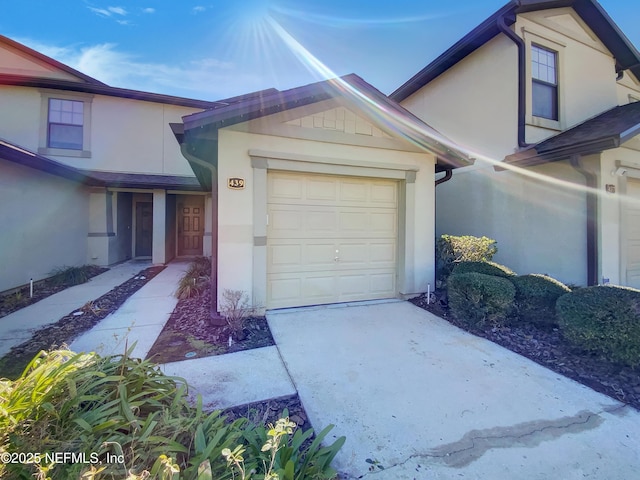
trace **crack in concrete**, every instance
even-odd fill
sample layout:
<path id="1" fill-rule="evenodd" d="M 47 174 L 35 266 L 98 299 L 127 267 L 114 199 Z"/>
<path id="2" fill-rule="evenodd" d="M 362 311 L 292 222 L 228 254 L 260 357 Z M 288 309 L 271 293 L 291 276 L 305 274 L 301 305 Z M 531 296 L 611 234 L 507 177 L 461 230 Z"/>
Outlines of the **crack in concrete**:
<path id="1" fill-rule="evenodd" d="M 555 420 L 540 420 L 522 423 L 507 427 L 496 427 L 488 429 L 468 431 L 459 441 L 446 444 L 430 449 L 428 453 L 418 453 L 410 455 L 405 460 L 389 466 L 385 466 L 384 470 L 370 471 L 358 477 L 360 479 L 399 467 L 414 459 L 434 459 L 443 461 L 446 465 L 455 468 L 462 468 L 477 460 L 490 450 L 497 448 L 527 447 L 532 448 L 543 442 L 555 439 L 570 433 L 577 433 L 594 429 L 601 425 L 605 421 L 600 414 L 604 413 L 624 416 L 627 405 L 622 404 L 616 406 L 604 408 L 601 412 L 596 413 L 585 410 L 579 412 L 575 415 L 563 417 Z"/>

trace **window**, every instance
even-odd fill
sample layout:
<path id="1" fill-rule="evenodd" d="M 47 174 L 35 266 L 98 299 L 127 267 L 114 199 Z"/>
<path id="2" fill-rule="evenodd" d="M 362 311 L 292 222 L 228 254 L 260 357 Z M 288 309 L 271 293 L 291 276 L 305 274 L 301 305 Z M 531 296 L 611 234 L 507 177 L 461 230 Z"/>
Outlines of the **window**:
<path id="1" fill-rule="evenodd" d="M 537 117 L 541 117 L 553 120 L 558 120 L 558 87 L 557 64 L 557 52 L 534 45 L 532 45 L 532 114 Z"/>
<path id="2" fill-rule="evenodd" d="M 70 100 L 55 98 L 50 98 L 48 108 L 48 118 L 47 147 L 52 148 L 78 150 L 83 150 L 84 103 L 80 101 Z"/>

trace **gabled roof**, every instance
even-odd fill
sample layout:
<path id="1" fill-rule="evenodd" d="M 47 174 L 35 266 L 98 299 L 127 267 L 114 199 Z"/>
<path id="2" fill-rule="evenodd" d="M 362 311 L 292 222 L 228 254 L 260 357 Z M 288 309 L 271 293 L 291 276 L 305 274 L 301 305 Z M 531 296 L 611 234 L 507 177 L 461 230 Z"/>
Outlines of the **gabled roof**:
<path id="1" fill-rule="evenodd" d="M 496 12 L 393 92 L 390 97 L 396 101 L 401 102 L 499 34 L 498 20 L 504 18 L 506 26 L 511 26 L 516 20 L 516 15 L 527 12 L 566 7 L 572 7 L 581 18 L 598 37 L 605 47 L 615 56 L 617 69 L 621 71 L 630 70 L 639 81 L 640 79 L 640 54 L 596 0 L 512 0 Z"/>
<path id="2" fill-rule="evenodd" d="M 72 68 L 56 60 L 41 53 L 15 41 L 5 36 L 0 35 L 0 43 L 4 43 L 26 55 L 34 58 L 40 62 L 48 65 L 56 69 L 67 73 L 78 78 L 78 79 L 90 84 L 99 85 L 106 85 L 98 80 Z"/>
<path id="3" fill-rule="evenodd" d="M 11 162 L 92 187 L 149 188 L 157 188 L 196 191 L 203 191 L 196 178 L 171 175 L 160 175 L 84 170 L 75 168 L 38 154 L 6 141 L 0 139 L 0 158 Z"/>
<path id="4" fill-rule="evenodd" d="M 377 123 L 384 123 L 386 130 L 413 142 L 434 153 L 443 164 L 439 165 L 439 170 L 473 164 L 472 160 L 460 149 L 456 148 L 452 142 L 397 103 L 353 73 L 337 79 L 327 80 L 284 91 L 271 90 L 259 93 L 242 101 L 220 106 L 183 117 L 184 129 L 173 127 L 179 141 L 191 141 L 197 136 L 214 137 L 218 129 L 337 97 L 346 97 L 350 101 L 358 103 L 358 107 L 370 118 L 380 117 Z"/>
<path id="5" fill-rule="evenodd" d="M 520 166 L 531 166 L 557 160 L 565 159 L 573 155 L 587 155 L 618 147 L 622 144 L 640 133 L 640 102 L 635 102 L 626 105 L 613 108 L 574 127 L 536 144 L 526 149 L 506 157 L 505 163 Z M 498 166 L 496 169 L 503 169 Z"/>
<path id="6" fill-rule="evenodd" d="M 74 92 L 96 94 L 122 98 L 203 109 L 207 109 L 222 105 L 224 103 L 185 98 L 181 97 L 146 92 L 109 86 L 72 68 L 8 38 L 0 35 L 0 43 L 5 43 L 29 56 L 34 57 L 39 61 L 52 66 L 57 69 L 78 77 L 78 81 L 44 77 L 10 74 L 0 74 L 0 85 L 22 86 L 26 87 L 45 88 Z M 226 103 L 231 102 L 242 101 L 247 95 L 242 95 L 225 100 Z"/>

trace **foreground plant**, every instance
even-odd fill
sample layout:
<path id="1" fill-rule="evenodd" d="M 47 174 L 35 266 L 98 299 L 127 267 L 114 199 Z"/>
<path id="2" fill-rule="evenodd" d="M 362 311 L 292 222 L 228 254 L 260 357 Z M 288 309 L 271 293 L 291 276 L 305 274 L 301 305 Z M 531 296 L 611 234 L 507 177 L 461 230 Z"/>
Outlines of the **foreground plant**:
<path id="1" fill-rule="evenodd" d="M 131 358 L 131 349 L 122 355 L 102 357 L 95 353 L 79 354 L 65 349 L 39 353 L 16 381 L 0 380 L 0 455 L 40 451 L 43 455 L 65 452 L 75 455 L 85 455 L 86 462 L 66 463 L 50 462 L 48 456 L 31 463 L 0 463 L 0 478 L 53 480 L 61 479 L 196 480 L 233 479 L 235 474 L 221 453 L 239 445 L 248 452 L 244 459 L 256 472 L 262 472 L 263 451 L 255 452 L 249 439 L 262 438 L 261 428 L 242 418 L 230 423 L 219 412 L 207 413 L 203 411 L 201 398 L 194 407 L 188 403 L 186 382 L 181 378 L 165 376 L 152 362 Z M 287 458 L 297 458 L 294 471 L 331 471 L 321 448 L 303 448 L 301 441 Z M 273 463 L 274 472 L 279 468 L 281 458 L 277 456 Z M 302 462 L 309 463 L 317 470 L 302 467 Z M 295 478 L 331 478 L 309 475 Z"/>

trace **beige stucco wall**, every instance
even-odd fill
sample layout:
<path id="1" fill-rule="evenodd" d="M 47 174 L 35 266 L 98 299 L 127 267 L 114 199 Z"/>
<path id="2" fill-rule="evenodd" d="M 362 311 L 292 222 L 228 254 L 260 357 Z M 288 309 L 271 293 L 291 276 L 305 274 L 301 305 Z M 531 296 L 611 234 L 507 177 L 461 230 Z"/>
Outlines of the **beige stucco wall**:
<path id="1" fill-rule="evenodd" d="M 623 105 L 631 102 L 632 101 L 640 101 L 640 83 L 630 72 L 625 72 L 623 78 L 617 82 L 618 104 Z"/>
<path id="2" fill-rule="evenodd" d="M 401 263 L 398 267 L 400 294 L 410 294 L 425 291 L 429 283 L 433 286 L 434 276 L 433 248 L 434 238 L 434 157 L 429 154 L 305 139 L 245 132 L 232 129 L 219 130 L 219 225 L 218 296 L 225 289 L 245 290 L 256 305 L 265 305 L 266 281 L 266 266 L 257 261 L 267 248 L 254 245 L 254 238 L 266 235 L 266 170 L 253 167 L 250 151 L 271 152 L 269 164 L 289 165 L 285 169 L 323 173 L 347 174 L 361 176 L 375 176 L 394 175 L 400 182 L 407 198 L 406 210 L 411 218 L 401 228 L 404 232 L 400 239 Z M 239 177 L 247 180 L 244 190 L 232 190 L 226 187 L 228 177 Z M 405 169 L 417 170 L 414 183 L 405 183 Z M 323 163 L 325 159 L 342 159 L 347 167 Z"/>
<path id="3" fill-rule="evenodd" d="M 559 162 L 526 170 L 542 176 L 538 178 L 531 178 L 515 172 L 496 172 L 491 168 L 484 168 L 473 171 L 454 172 L 453 179 L 437 187 L 436 210 L 437 225 L 436 234 L 442 234 L 488 236 L 497 240 L 499 250 L 494 260 L 510 267 L 519 274 L 546 273 L 566 283 L 586 284 L 586 251 L 585 196 L 583 191 L 571 188 L 572 184 L 584 186 L 584 178 L 565 162 Z M 556 182 L 558 178 L 568 181 L 569 185 Z"/>
<path id="4" fill-rule="evenodd" d="M 405 100 L 403 105 L 456 142 L 478 153 L 475 166 L 454 171 L 453 179 L 436 188 L 436 233 L 485 235 L 498 239 L 499 251 L 496 260 L 509 266 L 519 273 L 548 273 L 565 282 L 582 284 L 586 282 L 586 225 L 584 192 L 552 180 L 556 178 L 584 186 L 584 178 L 565 162 L 527 169 L 531 173 L 541 173 L 549 178 L 541 180 L 510 172 L 496 172 L 483 156 L 500 161 L 517 150 L 517 51 L 514 43 L 503 35 L 499 35 Z M 629 74 L 616 84 L 615 60 L 603 45 L 570 8 L 564 8 L 520 14 L 512 30 L 525 41 L 527 54 L 526 142 L 535 143 L 620 104 L 629 103 L 628 95 L 637 91 L 639 86 Z M 558 55 L 560 121 L 552 122 L 531 117 L 530 47 L 532 43 L 555 50 Z M 619 204 L 605 196 L 600 206 L 601 227 L 599 237 L 602 257 L 601 276 L 615 281 L 620 278 L 619 241 Z M 597 165 L 602 191 L 609 182 L 612 162 L 606 153 L 602 165 Z"/>
<path id="5" fill-rule="evenodd" d="M 530 143 L 535 143 L 544 139 L 618 105 L 618 96 L 616 82 L 615 59 L 602 43 L 570 7 L 528 13 L 519 15 L 514 31 L 524 40 L 527 47 L 527 121 L 526 140 Z M 531 116 L 531 91 L 530 50 L 533 43 L 557 52 L 559 121 L 555 122 Z"/>
<path id="6" fill-rule="evenodd" d="M 98 95 L 93 96 L 77 95 L 78 99 L 91 98 L 90 153 L 89 158 L 57 155 L 46 155 L 51 158 L 76 168 L 135 173 L 193 176 L 193 172 L 184 158 L 168 123 L 181 123 L 182 116 L 199 111 L 191 108 Z M 35 88 L 0 86 L 0 106 L 12 114 L 0 116 L 0 137 L 33 151 L 37 151 L 42 146 L 41 117 L 47 113 L 43 107 L 42 94 Z"/>
<path id="7" fill-rule="evenodd" d="M 32 278 L 36 280 L 47 277 L 53 268 L 82 265 L 87 261 L 88 194 L 84 187 L 76 183 L 0 159 L 0 225 L 0 292 L 26 283 Z"/>
<path id="8" fill-rule="evenodd" d="M 626 269 L 625 254 L 626 250 L 624 217 L 626 202 L 639 200 L 627 198 L 627 177 L 616 174 L 617 168 L 621 165 L 635 167 L 640 173 L 640 148 L 632 141 L 633 148 L 626 146 L 604 152 L 601 156 L 599 182 L 600 198 L 599 209 L 601 228 L 599 234 L 601 261 L 600 269 L 602 278 L 608 278 L 610 283 L 623 285 L 626 281 Z M 616 193 L 607 193 L 606 185 L 613 185 Z M 636 137 L 636 141 L 640 141 L 640 137 Z"/>
<path id="9" fill-rule="evenodd" d="M 498 36 L 483 46 L 402 102 L 402 105 L 434 128 L 457 143 L 498 161 L 514 150 L 517 133 L 517 49 L 512 41 L 503 36 Z"/>

